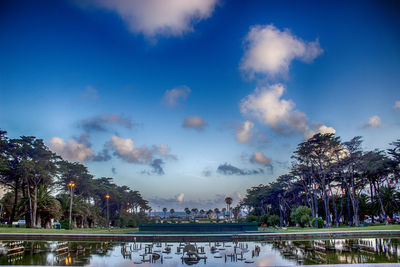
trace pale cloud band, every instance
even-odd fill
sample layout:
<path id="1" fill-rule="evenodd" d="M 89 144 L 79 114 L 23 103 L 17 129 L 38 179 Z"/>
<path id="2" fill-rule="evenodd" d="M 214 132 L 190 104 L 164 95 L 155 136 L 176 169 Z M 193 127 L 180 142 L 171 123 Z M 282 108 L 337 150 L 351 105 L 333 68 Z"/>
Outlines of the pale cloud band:
<path id="1" fill-rule="evenodd" d="M 396 101 L 394 107 L 392 108 L 399 110 L 400 110 L 400 100 L 398 101 Z"/>
<path id="2" fill-rule="evenodd" d="M 258 151 L 255 151 L 250 159 L 250 162 L 260 164 L 266 166 L 272 166 L 271 163 L 271 159 L 266 157 L 262 152 Z"/>
<path id="3" fill-rule="evenodd" d="M 241 143 L 245 143 L 249 141 L 253 136 L 254 134 L 252 130 L 254 127 L 254 123 L 250 121 L 246 121 L 242 123 L 241 124 L 239 127 L 234 127 L 236 134 L 235 138 L 237 142 Z"/>
<path id="4" fill-rule="evenodd" d="M 218 1 L 216 0 L 111 0 L 84 0 L 82 1 L 76 1 L 78 5 L 82 7 L 90 5 L 114 11 L 122 18 L 127 25 L 130 31 L 137 33 L 141 33 L 146 36 L 153 37 L 157 35 L 174 36 L 180 36 L 187 32 L 192 32 L 194 23 L 210 17 L 211 16 Z"/>
<path id="5" fill-rule="evenodd" d="M 52 137 L 49 141 L 48 145 L 49 145 L 50 150 L 61 156 L 66 160 L 75 161 L 85 162 L 91 160 L 95 155 L 92 149 L 86 144 L 80 143 L 74 139 L 69 139 L 66 143 L 62 138 L 56 137 Z"/>
<path id="6" fill-rule="evenodd" d="M 109 113 L 103 113 L 93 117 L 81 120 L 79 123 L 79 127 L 83 129 L 85 132 L 100 131 L 107 131 L 111 130 L 109 126 L 121 126 L 129 129 L 130 128 L 134 125 L 131 119 L 127 117 L 125 117 L 121 115 Z"/>
<path id="7" fill-rule="evenodd" d="M 184 119 L 184 121 L 182 125 L 183 128 L 193 129 L 199 131 L 200 131 L 204 130 L 207 125 L 208 125 L 206 121 L 202 118 L 199 116 L 192 116 Z"/>
<path id="8" fill-rule="evenodd" d="M 111 137 L 111 146 L 115 153 L 115 155 L 119 157 L 127 162 L 132 163 L 145 164 L 156 163 L 153 160 L 155 155 L 168 159 L 178 159 L 175 155 L 170 154 L 170 148 L 166 145 L 163 144 L 159 146 L 154 145 L 150 148 L 144 145 L 137 147 L 132 139 L 128 138 L 122 138 L 115 135 Z M 163 162 L 157 162 L 159 167 Z"/>
<path id="9" fill-rule="evenodd" d="M 185 101 L 189 95 L 191 91 L 191 89 L 187 86 L 179 86 L 181 87 L 174 88 L 170 90 L 167 90 L 164 94 L 162 101 L 163 104 L 171 108 L 172 108 L 176 107 L 179 103 Z"/>

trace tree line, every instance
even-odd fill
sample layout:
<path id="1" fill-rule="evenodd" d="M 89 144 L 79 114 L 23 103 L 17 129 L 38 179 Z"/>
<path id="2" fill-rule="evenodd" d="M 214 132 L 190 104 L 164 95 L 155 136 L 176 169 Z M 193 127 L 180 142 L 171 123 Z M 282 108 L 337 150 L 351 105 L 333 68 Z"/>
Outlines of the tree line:
<path id="1" fill-rule="evenodd" d="M 312 218 L 322 218 L 327 226 L 337 226 L 341 223 L 357 226 L 367 217 L 373 219 L 379 217 L 387 222 L 389 217 L 393 218 L 393 214 L 400 211 L 400 193 L 397 186 L 400 176 L 400 140 L 390 143 L 391 148 L 387 150 L 381 150 L 363 151 L 362 146 L 362 137 L 357 136 L 350 140 L 344 142 L 338 137 L 333 134 L 318 134 L 299 144 L 291 157 L 293 161 L 289 173 L 280 176 L 274 181 L 265 185 L 260 185 L 247 189 L 247 194 L 240 204 L 241 209 L 247 209 L 254 216 L 272 215 L 279 216 L 281 225 L 285 224 L 294 223 L 290 216 L 298 207 L 303 206 L 310 207 Z"/>
<path id="2" fill-rule="evenodd" d="M 6 192 L 1 200 L 2 216 L 3 222 L 7 222 L 10 227 L 15 220 L 21 219 L 26 221 L 26 227 L 38 228 L 43 227 L 51 227 L 51 219 L 68 221 L 72 194 L 73 195 L 72 216 L 74 227 L 85 227 L 104 226 L 106 221 L 107 205 L 109 210 L 110 224 L 117 226 L 127 226 L 136 227 L 138 222 L 145 220 L 145 210 L 151 210 L 147 200 L 143 199 L 139 191 L 132 189 L 125 185 L 119 186 L 113 183 L 113 178 L 107 177 L 96 178 L 90 173 L 85 165 L 77 162 L 70 162 L 50 151 L 42 140 L 32 136 L 22 136 L 16 139 L 7 138 L 7 131 L 0 131 L 0 183 Z"/>

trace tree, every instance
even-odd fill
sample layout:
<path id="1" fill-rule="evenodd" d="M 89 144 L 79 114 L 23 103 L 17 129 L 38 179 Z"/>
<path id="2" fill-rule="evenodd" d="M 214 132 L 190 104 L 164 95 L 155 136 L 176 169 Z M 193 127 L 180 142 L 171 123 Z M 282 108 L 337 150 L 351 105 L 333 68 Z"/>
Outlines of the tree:
<path id="1" fill-rule="evenodd" d="M 343 176 L 342 182 L 349 197 L 350 198 L 353 210 L 353 221 L 354 225 L 358 227 L 360 225 L 359 214 L 359 198 L 362 191 L 365 188 L 366 180 L 361 174 L 361 170 L 363 169 L 363 158 L 361 146 L 362 140 L 360 136 L 357 136 L 349 141 L 344 143 L 344 147 L 346 148 L 346 157 L 343 158 L 338 166 L 341 170 L 339 172 L 339 176 Z"/>
<path id="2" fill-rule="evenodd" d="M 221 211 L 223 214 L 224 219 L 227 219 L 225 218 L 226 208 L 225 207 L 221 209 Z"/>
<path id="3" fill-rule="evenodd" d="M 390 160 L 382 151 L 376 150 L 375 151 L 371 151 L 365 154 L 363 158 L 363 167 L 362 167 L 364 171 L 363 175 L 368 179 L 375 193 L 375 197 L 378 199 L 381 213 L 387 222 L 387 214 L 383 200 L 383 190 L 381 190 L 381 187 L 388 183 L 388 175 L 392 172 L 391 167 L 392 165 Z M 391 190 L 389 186 L 389 191 L 391 194 Z"/>
<path id="4" fill-rule="evenodd" d="M 214 211 L 216 215 L 217 221 L 219 218 L 220 210 L 217 208 L 215 208 Z"/>
<path id="5" fill-rule="evenodd" d="M 166 218 L 166 214 L 168 210 L 167 209 L 166 207 L 163 208 L 164 218 Z"/>
<path id="6" fill-rule="evenodd" d="M 210 209 L 205 213 L 207 214 L 209 219 L 211 219 L 211 214 L 214 212 Z"/>
<path id="7" fill-rule="evenodd" d="M 241 212 L 240 206 L 238 204 L 237 206 L 232 209 L 232 210 L 235 220 L 237 220 L 239 215 Z"/>
<path id="8" fill-rule="evenodd" d="M 191 211 L 194 215 L 194 219 L 195 218 L 198 212 L 198 209 L 196 208 L 192 208 Z"/>
<path id="9" fill-rule="evenodd" d="M 0 181 L 4 186 L 13 191 L 13 196 L 14 198 L 12 207 L 9 213 L 9 219 L 8 223 L 9 227 L 12 227 L 12 223 L 16 214 L 16 211 L 19 199 L 19 191 L 21 190 L 23 179 L 23 177 L 26 172 L 24 168 L 22 162 L 28 157 L 23 152 L 16 139 L 8 140 L 5 131 L 0 131 L 0 140 L 1 154 L 0 177 Z"/>
<path id="10" fill-rule="evenodd" d="M 302 227 L 306 226 L 311 220 L 312 219 L 311 214 L 311 209 L 305 206 L 299 206 L 294 210 L 292 211 L 291 216 L 292 221 L 298 224 Z"/>
<path id="11" fill-rule="evenodd" d="M 174 216 L 172 215 L 176 212 L 175 211 L 172 207 L 170 210 L 170 216 Z"/>
<path id="12" fill-rule="evenodd" d="M 229 216 L 229 222 L 231 217 L 230 212 L 230 205 L 231 205 L 233 201 L 232 197 L 228 196 L 226 197 L 225 198 L 225 202 L 227 205 L 227 209 Z"/>
<path id="13" fill-rule="evenodd" d="M 186 207 L 185 209 L 184 209 L 187 216 L 187 220 L 188 218 L 191 213 L 190 209 Z"/>

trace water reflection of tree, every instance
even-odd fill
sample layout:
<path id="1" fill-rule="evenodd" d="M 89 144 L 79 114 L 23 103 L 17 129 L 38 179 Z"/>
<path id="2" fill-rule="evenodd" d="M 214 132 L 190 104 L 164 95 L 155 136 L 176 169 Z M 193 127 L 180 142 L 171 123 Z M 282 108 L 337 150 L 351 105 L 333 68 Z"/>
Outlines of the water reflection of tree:
<path id="1" fill-rule="evenodd" d="M 398 239 L 384 239 L 374 238 L 372 239 L 343 239 L 309 240 L 275 240 L 270 242 L 273 250 L 278 250 L 283 258 L 294 262 L 298 264 L 346 264 L 390 262 L 398 262 L 398 252 L 400 240 Z"/>
<path id="2" fill-rule="evenodd" d="M 45 242 L 41 241 L 26 241 L 20 244 L 24 247 L 24 250 L 21 257 L 18 258 L 12 263 L 20 265 L 39 265 L 43 266 L 52 265 L 63 265 L 72 264 L 85 265 L 89 264 L 92 255 L 103 257 L 109 256 L 109 251 L 114 248 L 115 244 L 108 242 L 65 242 L 49 241 Z M 0 265 L 9 265 L 12 255 L 0 255 Z M 16 241 L 11 241 L 7 242 L 3 242 L 3 246 L 7 248 L 11 244 Z M 64 250 L 59 250 L 61 244 L 67 248 Z"/>

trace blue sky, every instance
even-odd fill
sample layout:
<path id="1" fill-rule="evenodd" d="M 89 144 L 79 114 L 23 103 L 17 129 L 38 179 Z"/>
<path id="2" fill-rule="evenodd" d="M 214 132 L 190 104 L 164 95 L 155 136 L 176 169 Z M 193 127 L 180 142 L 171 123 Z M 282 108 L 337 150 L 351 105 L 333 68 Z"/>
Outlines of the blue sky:
<path id="1" fill-rule="evenodd" d="M 387 148 L 389 143 L 399 138 L 400 122 L 400 19 L 397 15 L 400 9 L 397 1 L 286 1 L 160 0 L 72 1 L 1 1 L 0 10 L 0 127 L 8 131 L 9 136 L 32 135 L 43 138 L 52 150 L 70 160 L 84 162 L 96 177 L 114 177 L 115 181 L 141 191 L 145 198 L 150 199 L 155 209 L 164 204 L 174 207 L 221 205 L 224 196 L 229 193 L 237 202 L 248 187 L 271 181 L 288 170 L 291 153 L 299 142 L 316 132 L 334 132 L 346 141 L 356 135 L 364 136 L 364 149 Z"/>

